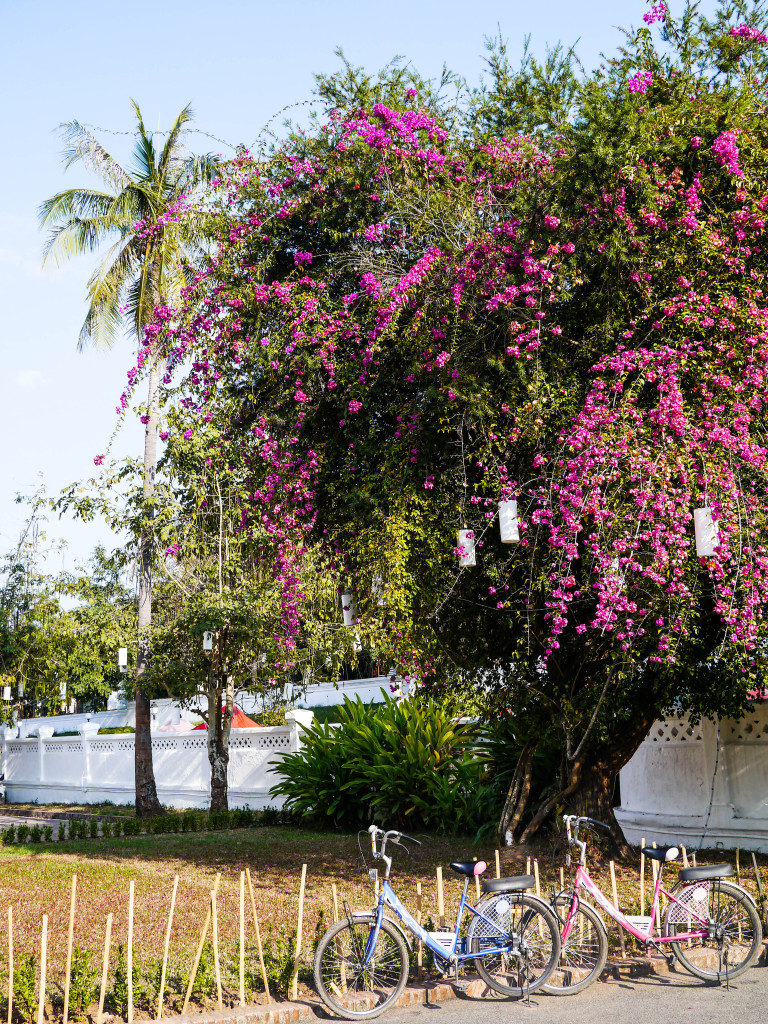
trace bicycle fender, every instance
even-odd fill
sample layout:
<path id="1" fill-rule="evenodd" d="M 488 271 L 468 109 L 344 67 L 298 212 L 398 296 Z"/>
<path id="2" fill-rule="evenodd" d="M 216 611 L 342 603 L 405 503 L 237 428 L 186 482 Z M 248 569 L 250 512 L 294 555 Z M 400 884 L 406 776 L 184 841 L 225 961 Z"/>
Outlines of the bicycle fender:
<path id="1" fill-rule="evenodd" d="M 409 935 L 403 927 L 398 919 L 384 913 L 383 917 L 391 926 L 395 928 L 404 940 L 409 954 L 413 952 L 412 944 Z M 352 918 L 372 917 L 371 911 L 357 911 L 352 913 Z"/>

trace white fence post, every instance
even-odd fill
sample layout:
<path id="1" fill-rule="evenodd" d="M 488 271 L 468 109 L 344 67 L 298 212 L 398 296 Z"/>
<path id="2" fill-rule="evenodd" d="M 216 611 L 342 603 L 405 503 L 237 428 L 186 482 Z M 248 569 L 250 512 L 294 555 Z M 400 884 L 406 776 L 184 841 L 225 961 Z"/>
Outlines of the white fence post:
<path id="1" fill-rule="evenodd" d="M 38 733 L 38 782 L 45 782 L 45 740 L 53 736 L 54 730 L 52 726 L 40 726 L 37 731 Z"/>
<path id="2" fill-rule="evenodd" d="M 312 723 L 314 716 L 312 711 L 296 708 L 286 712 L 286 721 L 290 728 L 290 752 L 294 753 L 299 751 L 303 745 L 303 739 L 302 735 L 303 731 L 311 728 Z"/>
<path id="3" fill-rule="evenodd" d="M 78 725 L 78 732 L 81 736 L 83 751 L 83 761 L 82 788 L 86 794 L 89 787 L 91 773 L 90 770 L 90 746 L 91 738 L 98 734 L 99 726 L 97 723 L 84 722 Z"/>

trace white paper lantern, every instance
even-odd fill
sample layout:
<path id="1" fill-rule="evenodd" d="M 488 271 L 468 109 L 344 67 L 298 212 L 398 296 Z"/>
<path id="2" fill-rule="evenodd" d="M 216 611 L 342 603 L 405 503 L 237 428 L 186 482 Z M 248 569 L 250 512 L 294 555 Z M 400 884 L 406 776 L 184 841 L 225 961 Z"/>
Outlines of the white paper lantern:
<path id="1" fill-rule="evenodd" d="M 11 689 L 10 685 L 5 685 L 3 688 L 3 701 L 11 701 Z"/>
<path id="2" fill-rule="evenodd" d="M 717 526 L 714 522 L 709 507 L 694 509 L 694 524 L 696 547 L 696 553 L 698 557 L 705 557 L 714 555 L 719 544 L 719 532 Z"/>
<path id="3" fill-rule="evenodd" d="M 357 617 L 357 612 L 355 599 L 353 594 L 349 591 L 342 594 L 341 599 L 343 614 L 344 627 L 349 627 L 355 624 Z"/>
<path id="4" fill-rule="evenodd" d="M 18 686 L 18 695 L 19 697 L 23 697 L 25 692 L 24 683 L 19 681 Z"/>
<path id="5" fill-rule="evenodd" d="M 203 635 L 203 651 L 212 651 L 213 647 L 213 632 L 209 631 L 205 631 Z"/>
<path id="6" fill-rule="evenodd" d="M 118 651 L 118 665 L 119 669 L 123 671 L 127 669 L 128 661 L 128 652 L 126 647 L 121 647 Z"/>
<path id="7" fill-rule="evenodd" d="M 59 688 L 60 698 L 62 701 L 66 700 L 67 687 L 66 682 L 62 682 L 64 683 L 60 683 Z"/>
<path id="8" fill-rule="evenodd" d="M 514 544 L 520 542 L 517 509 L 517 503 L 515 499 L 510 499 L 499 502 L 499 525 L 502 544 Z"/>
<path id="9" fill-rule="evenodd" d="M 384 592 L 384 582 L 381 575 L 376 574 L 372 578 L 371 584 L 372 590 L 372 595 L 379 607 L 384 606 L 383 590 Z"/>
<path id="10" fill-rule="evenodd" d="M 476 562 L 475 548 L 474 531 L 465 529 L 458 531 L 458 546 L 464 549 L 464 554 L 459 556 L 459 564 L 464 567 L 475 566 Z"/>

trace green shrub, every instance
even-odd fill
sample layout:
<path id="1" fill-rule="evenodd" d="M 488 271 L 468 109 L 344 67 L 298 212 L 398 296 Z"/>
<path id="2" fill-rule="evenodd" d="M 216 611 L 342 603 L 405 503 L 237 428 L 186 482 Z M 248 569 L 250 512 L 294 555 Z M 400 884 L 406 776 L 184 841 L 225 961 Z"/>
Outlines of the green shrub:
<path id="1" fill-rule="evenodd" d="M 97 818 L 91 818 L 88 824 L 89 826 L 89 834 L 90 838 L 97 838 L 99 834 L 99 823 Z"/>
<path id="2" fill-rule="evenodd" d="M 29 835 L 30 830 L 28 825 L 22 823 L 17 826 L 16 831 L 17 842 L 21 844 L 26 843 Z"/>
<path id="3" fill-rule="evenodd" d="M 157 815 L 151 819 L 151 833 L 154 835 L 158 835 L 167 831 L 167 821 L 165 815 Z"/>
<path id="4" fill-rule="evenodd" d="M 40 843 L 42 840 L 42 830 L 39 825 L 35 824 L 30 829 L 29 834 L 29 838 L 30 842 L 35 843 Z"/>
<path id="5" fill-rule="evenodd" d="M 101 834 L 103 838 L 108 838 L 112 836 L 113 828 L 112 822 L 105 818 L 101 825 Z"/>
<path id="6" fill-rule="evenodd" d="M 13 844 L 16 840 L 16 828 L 12 825 L 3 831 L 3 843 L 7 845 Z"/>
<path id="7" fill-rule="evenodd" d="M 332 730 L 327 724 L 315 723 L 304 736 L 303 750 L 286 756 L 273 770 L 281 777 L 270 793 L 285 797 L 287 810 L 312 817 L 330 826 L 358 828 L 378 819 L 392 827 L 423 828 L 445 832 L 474 832 L 487 816 L 482 781 L 486 766 L 481 753 L 478 727 L 473 723 L 460 724 L 432 700 L 396 702 L 385 694 L 385 702 L 372 709 L 359 700 L 346 699 L 338 709 L 339 726 Z"/>
<path id="8" fill-rule="evenodd" d="M 59 822 L 57 837 L 60 842 L 66 840 L 66 828 L 63 820 Z"/>
<path id="9" fill-rule="evenodd" d="M 78 946 L 73 950 L 72 959 L 70 989 L 70 1013 L 77 1018 L 83 1018 L 91 1004 L 98 998 L 99 991 L 98 980 L 98 970 L 91 966 L 90 953 Z"/>
<path id="10" fill-rule="evenodd" d="M 37 1003 L 36 986 L 39 974 L 37 958 L 34 954 L 19 954 L 14 967 L 14 1004 L 22 1014 L 25 1020 L 34 1020 L 36 1015 Z"/>
<path id="11" fill-rule="evenodd" d="M 42 827 L 42 837 L 45 842 L 53 842 L 53 826 L 47 825 Z"/>
<path id="12" fill-rule="evenodd" d="M 212 994 L 215 987 L 213 948 L 210 940 L 205 940 L 197 972 L 192 989 L 192 997 L 199 1002 Z M 188 986 L 188 976 L 184 987 Z"/>
<path id="13" fill-rule="evenodd" d="M 125 1018 L 127 1017 L 128 1001 L 128 975 L 125 951 L 123 944 L 118 944 L 113 985 L 106 995 L 105 1001 L 112 1011 Z M 138 1004 L 143 994 L 141 973 L 135 956 L 132 967 L 133 983 L 133 995 L 134 1007 Z"/>
<path id="14" fill-rule="evenodd" d="M 295 962 L 296 940 L 296 929 L 288 930 L 283 926 L 276 930 L 270 926 L 267 936 L 263 943 L 264 960 L 271 991 L 282 998 L 288 998 Z"/>

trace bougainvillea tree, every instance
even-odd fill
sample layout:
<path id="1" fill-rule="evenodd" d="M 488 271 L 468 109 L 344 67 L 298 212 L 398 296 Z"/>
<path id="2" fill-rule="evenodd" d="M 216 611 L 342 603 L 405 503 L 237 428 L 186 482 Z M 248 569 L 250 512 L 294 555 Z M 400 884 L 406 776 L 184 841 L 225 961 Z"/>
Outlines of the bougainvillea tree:
<path id="1" fill-rule="evenodd" d="M 145 346 L 161 346 L 167 361 L 169 451 L 216 423 L 209 459 L 239 482 L 241 532 L 264 538 L 260 548 L 283 592 L 281 642 L 287 662 L 301 629 L 308 549 L 323 551 L 323 571 L 355 599 L 356 621 L 345 643 L 375 651 L 425 686 L 483 685 L 500 712 L 517 715 L 521 740 L 499 829 L 529 836 L 553 808 L 568 800 L 610 818 L 613 779 L 662 710 L 676 704 L 697 714 L 739 713 L 764 672 L 766 591 L 764 401 L 768 344 L 762 244 L 768 193 L 764 128 L 766 53 L 761 19 L 734 21 L 725 9 L 710 22 L 691 11 L 678 23 L 657 3 L 617 59 L 586 80 L 562 82 L 573 102 L 561 124 L 510 138 L 489 134 L 488 95 L 469 130 L 451 130 L 408 89 L 397 102 L 338 111 L 310 138 L 294 138 L 265 162 L 239 157 L 223 185 L 221 247 L 176 308 L 159 309 Z M 535 751 L 557 742 L 562 770 L 532 817 L 529 808 Z M 696 508 L 708 508 L 720 540 L 713 556 L 697 557 L 692 526 Z M 516 498 L 521 540 L 511 547 L 499 543 L 498 501 Z M 477 564 L 462 567 L 458 529 L 470 530 Z"/>

